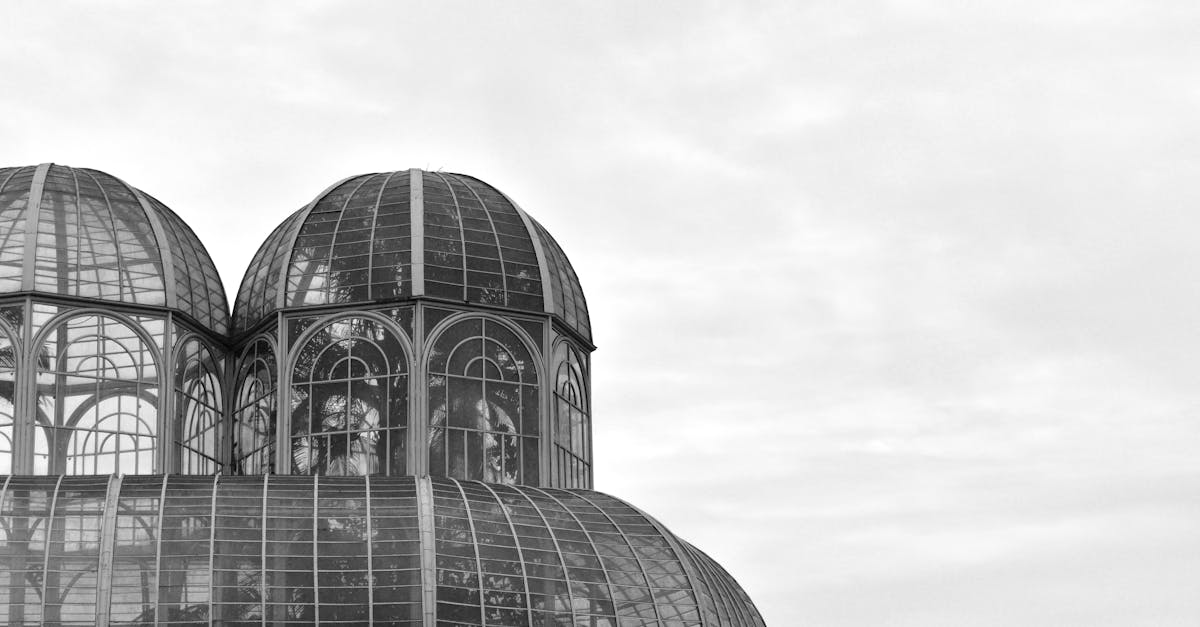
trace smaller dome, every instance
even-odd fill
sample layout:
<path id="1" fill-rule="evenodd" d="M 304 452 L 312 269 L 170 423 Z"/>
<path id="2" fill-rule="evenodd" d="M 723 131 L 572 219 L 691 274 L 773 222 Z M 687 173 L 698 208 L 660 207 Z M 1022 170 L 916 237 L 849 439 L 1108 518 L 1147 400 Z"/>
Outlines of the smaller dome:
<path id="1" fill-rule="evenodd" d="M 186 315 L 205 328 L 223 336 L 228 330 L 229 316 L 225 292 L 211 258 L 191 229 L 173 212 L 158 200 L 104 172 L 52 164 L 0 169 L 0 295 L 12 293 L 35 293 L 174 309 Z"/>
<path id="2" fill-rule="evenodd" d="M 334 185 L 277 227 L 252 259 L 236 299 L 234 318 L 235 333 L 247 332 L 276 310 L 321 305 L 362 305 L 424 296 L 536 313 L 550 313 L 590 343 L 590 323 L 582 288 L 569 260 L 547 231 L 496 188 L 468 175 L 412 170 L 354 176 Z"/>

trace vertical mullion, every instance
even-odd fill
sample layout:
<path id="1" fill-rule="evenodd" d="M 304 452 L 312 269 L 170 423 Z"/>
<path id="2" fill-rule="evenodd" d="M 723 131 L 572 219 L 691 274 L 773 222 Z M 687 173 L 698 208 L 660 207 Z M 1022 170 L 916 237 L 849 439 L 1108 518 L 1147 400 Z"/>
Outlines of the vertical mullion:
<path id="1" fill-rule="evenodd" d="M 481 622 L 485 622 L 484 617 L 486 616 L 484 587 L 483 589 L 484 580 L 479 553 L 479 539 L 476 533 L 469 501 L 463 488 L 460 481 L 452 479 L 462 498 L 467 518 L 472 540 L 472 547 L 475 555 L 476 571 L 478 579 L 480 616 Z"/>
<path id="2" fill-rule="evenodd" d="M 214 615 L 216 610 L 214 581 L 216 577 L 215 566 L 216 548 L 215 543 L 217 523 L 216 511 L 218 490 L 220 475 L 219 473 L 213 477 L 210 512 L 210 537 L 209 541 L 210 547 L 209 575 L 208 580 L 209 587 L 208 602 L 209 607 L 208 620 L 210 627 L 214 624 Z"/>
<path id="3" fill-rule="evenodd" d="M 488 483 L 481 483 L 480 485 L 491 493 L 496 502 L 506 521 L 513 536 L 513 542 L 517 550 L 524 592 L 525 602 L 525 608 L 529 625 L 533 625 L 532 600 L 529 589 L 529 584 L 526 566 L 526 561 L 519 536 L 509 514 L 508 508 L 504 505 L 496 491 Z M 481 597 L 482 595 L 482 585 L 481 587 Z"/>
<path id="4" fill-rule="evenodd" d="M 374 595 L 375 581 L 373 569 L 373 539 L 371 501 L 371 493 L 370 474 L 366 474 L 364 478 L 366 540 L 367 568 L 367 590 L 368 602 L 367 606 L 368 616 L 368 624 L 374 624 Z"/>
<path id="5" fill-rule="evenodd" d="M 114 554 L 114 548 L 117 532 L 116 525 L 118 509 L 118 503 L 122 482 L 122 475 L 113 474 L 109 476 L 103 515 L 100 531 L 100 543 L 97 568 L 97 588 L 95 620 L 97 627 L 107 627 L 110 617 Z"/>
<path id="6" fill-rule="evenodd" d="M 43 554 L 43 561 L 41 589 L 41 606 L 40 615 L 43 621 L 45 620 L 48 593 L 47 586 L 49 570 L 49 558 L 53 545 L 52 534 L 58 498 L 64 475 L 59 475 L 55 484 L 54 493 L 51 500 L 51 505 L 47 516 L 45 530 L 45 544 Z"/>

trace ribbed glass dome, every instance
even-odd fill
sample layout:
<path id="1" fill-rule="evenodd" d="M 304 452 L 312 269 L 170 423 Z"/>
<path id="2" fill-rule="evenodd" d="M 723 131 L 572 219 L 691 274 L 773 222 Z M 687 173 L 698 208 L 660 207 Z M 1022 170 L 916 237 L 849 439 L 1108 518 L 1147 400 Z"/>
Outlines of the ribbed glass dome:
<path id="1" fill-rule="evenodd" d="M 0 602 L 11 624 L 122 625 L 302 624 L 475 625 L 586 625 L 596 627 L 735 627 L 764 625 L 761 617 L 741 587 L 719 565 L 648 516 L 619 499 L 595 491 L 551 489 L 421 477 L 263 476 L 11 477 L 0 488 L 0 518 L 7 520 L 6 543 L 0 544 L 0 572 L 11 585 L 0 587 Z"/>
<path id="2" fill-rule="evenodd" d="M 252 260 L 238 294 L 234 314 L 236 334 L 248 331 L 276 310 L 318 305 L 361 305 L 423 296 L 529 312 L 551 313 L 589 342 L 592 331 L 580 282 L 565 254 L 545 229 L 499 191 L 478 179 L 459 174 L 407 170 L 357 176 L 341 181 L 284 221 L 270 236 Z"/>
<path id="3" fill-rule="evenodd" d="M 0 169 L 0 294 L 24 292 L 175 309 L 191 317 L 198 324 L 222 336 L 229 330 L 228 302 L 214 264 L 197 237 L 181 219 L 158 200 L 108 174 L 98 171 L 52 164 Z"/>

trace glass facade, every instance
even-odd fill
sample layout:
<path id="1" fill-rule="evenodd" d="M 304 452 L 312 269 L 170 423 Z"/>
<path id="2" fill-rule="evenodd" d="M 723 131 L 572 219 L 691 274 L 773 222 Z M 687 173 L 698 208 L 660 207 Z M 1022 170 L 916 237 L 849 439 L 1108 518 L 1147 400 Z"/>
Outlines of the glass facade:
<path id="1" fill-rule="evenodd" d="M 371 474 L 405 474 L 408 418 L 408 353 L 388 322 L 366 317 L 346 317 L 321 325 L 300 347 L 294 358 L 291 375 L 291 467 L 294 474 L 366 475 Z"/>
<path id="2" fill-rule="evenodd" d="M 428 385 L 430 474 L 510 484 L 539 484 L 539 392 L 538 377 L 532 352 L 511 328 L 492 319 L 472 317 L 451 324 L 433 341 L 428 363 Z"/>
<path id="3" fill-rule="evenodd" d="M 590 323 L 577 275 L 551 235 L 496 189 L 470 176 L 412 170 L 352 177 L 335 185 L 281 224 L 254 257 L 242 283 L 232 324 L 216 269 L 191 230 L 163 203 L 102 172 L 48 165 L 0 169 L 0 581 L 0 623 L 16 625 L 364 625 L 477 626 L 564 625 L 597 627 L 763 625 L 751 601 L 720 566 L 629 504 L 592 490 Z"/>
<path id="4" fill-rule="evenodd" d="M 565 340 L 559 340 L 555 350 L 556 378 L 554 392 L 554 457 L 558 478 L 557 486 L 572 488 L 591 488 L 591 430 L 588 388 L 587 365 L 579 350 Z"/>
<path id="5" fill-rule="evenodd" d="M 764 624 L 736 582 L 710 559 L 631 506 L 603 493 L 415 477 L 171 476 L 10 477 L 0 489 L 0 516 L 12 523 L 0 529 L 0 574 L 10 585 L 0 587 L 0 603 L 9 624 L 97 625 L 321 624 L 458 625 L 735 626 Z"/>

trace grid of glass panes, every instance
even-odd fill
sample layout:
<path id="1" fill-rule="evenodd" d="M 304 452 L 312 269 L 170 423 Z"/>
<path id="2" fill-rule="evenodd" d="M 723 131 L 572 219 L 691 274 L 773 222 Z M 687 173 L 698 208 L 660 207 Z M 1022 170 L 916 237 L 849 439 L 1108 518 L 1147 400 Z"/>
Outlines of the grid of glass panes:
<path id="1" fill-rule="evenodd" d="M 428 380 L 430 474 L 498 483 L 536 485 L 538 481 L 538 379 L 531 351 L 512 330 L 497 321 L 481 318 L 468 318 L 455 323 L 441 333 L 432 345 L 429 355 Z"/>
<path id="2" fill-rule="evenodd" d="M 295 239 L 288 274 L 287 285 L 289 306 L 313 304 L 358 302 L 405 297 L 411 293 L 410 187 L 408 171 L 357 177 L 344 183 L 319 200 L 305 218 Z"/>
<path id="3" fill-rule="evenodd" d="M 250 344 L 242 353 L 236 385 L 237 395 L 233 415 L 233 466 L 235 474 L 263 474 L 272 472 L 274 465 L 276 406 L 276 360 L 274 351 L 268 339 L 259 338 Z"/>
<path id="4" fill-rule="evenodd" d="M 226 334 L 229 329 L 229 314 L 225 291 L 215 266 L 206 250 L 187 224 L 171 210 L 153 197 L 143 194 L 157 214 L 170 247 L 175 281 L 174 289 L 178 308 L 194 317 L 200 324 L 220 334 Z"/>
<path id="5" fill-rule="evenodd" d="M 36 385 L 37 427 L 34 434 L 34 471 L 39 474 L 147 474 L 155 471 L 155 448 L 157 437 L 158 371 L 154 347 L 144 342 L 134 330 L 118 319 L 98 314 L 83 314 L 61 321 L 47 333 L 40 349 Z"/>
<path id="6" fill-rule="evenodd" d="M 555 447 L 557 470 L 557 487 L 568 488 L 591 488 L 592 475 L 591 466 L 591 430 L 585 371 L 586 365 L 578 350 L 564 341 L 556 345 L 555 360 L 557 371 L 554 394 L 555 402 Z"/>
<path id="7" fill-rule="evenodd" d="M 103 173 L 52 165 L 46 176 L 38 222 L 38 238 L 34 261 L 35 289 L 53 293 L 151 305 L 164 305 L 166 300 L 159 246 L 146 213 L 128 188 L 117 180 Z"/>
<path id="8" fill-rule="evenodd" d="M 159 522 L 160 538 L 157 560 L 157 605 L 155 616 L 159 625 L 208 624 L 213 561 L 212 541 L 214 477 L 174 476 L 167 478 L 168 483 L 163 493 Z"/>
<path id="9" fill-rule="evenodd" d="M 547 266 L 554 303 L 554 309 L 570 327 L 590 341 L 591 337 L 590 320 L 584 295 L 578 278 L 564 251 L 545 228 L 535 220 L 530 218 L 542 244 L 543 255 Z"/>
<path id="10" fill-rule="evenodd" d="M 0 495 L 0 575 L 11 584 L 0 587 L 0 623 L 35 624 L 61 619 L 64 624 L 87 624 L 107 613 L 110 623 L 197 625 L 215 623 L 320 624 L 423 624 L 421 516 L 432 528 L 425 582 L 434 586 L 437 624 L 493 626 L 576 625 L 649 627 L 699 625 L 701 608 L 710 625 L 761 626 L 763 621 L 739 585 L 703 552 L 665 534 L 655 523 L 623 503 L 600 493 L 407 477 L 173 477 L 15 477 L 5 479 Z M 98 609 L 100 581 L 111 581 L 111 606 Z M 121 482 L 113 503 L 105 499 L 110 480 Z M 99 557 L 106 541 L 115 548 L 111 561 Z M 434 507 L 420 512 L 418 490 Z M 111 526 L 104 523 L 105 511 L 115 513 Z"/>
<path id="11" fill-rule="evenodd" d="M 12 467 L 14 448 L 13 443 L 15 423 L 16 366 L 17 347 L 13 343 L 7 332 L 0 326 L 0 476 L 12 473 Z"/>
<path id="12" fill-rule="evenodd" d="M 196 338 L 190 338 L 178 351 L 175 385 L 175 436 L 180 472 L 186 474 L 212 474 L 220 469 L 221 426 L 223 411 L 221 383 L 222 361 L 217 359 L 209 348 Z"/>
<path id="13" fill-rule="evenodd" d="M 42 610 L 42 585 L 47 542 L 46 525 L 53 507 L 58 477 L 13 476 L 4 480 L 4 489 L 0 496 L 0 548 L 4 557 L 0 562 L 0 612 L 0 623 L 10 625 L 41 624 Z"/>
<path id="14" fill-rule="evenodd" d="M 123 479 L 117 501 L 111 583 L 110 617 L 113 623 L 154 624 L 158 595 L 159 537 L 159 514 L 162 509 L 162 497 L 167 479 L 163 476 L 128 476 Z"/>
<path id="15" fill-rule="evenodd" d="M 351 317 L 327 323 L 310 337 L 296 356 L 292 371 L 291 402 L 291 456 L 293 473 L 341 475 L 402 474 L 406 472 L 407 394 L 407 354 L 397 336 L 382 323 L 371 318 Z"/>
<path id="16" fill-rule="evenodd" d="M 698 626 L 701 624 L 699 605 L 683 565 L 670 543 L 659 529 L 643 515 L 625 503 L 603 493 L 590 493 L 587 498 L 603 510 L 629 543 L 649 583 L 656 613 L 662 623 Z"/>
<path id="17" fill-rule="evenodd" d="M 43 575 L 43 623 L 49 625 L 70 625 L 87 626 L 95 624 L 98 579 L 97 575 L 101 538 L 101 528 L 105 507 L 109 477 L 87 477 L 59 487 L 54 502 L 53 513 L 48 530 L 48 548 L 46 556 L 46 568 Z"/>
<path id="18" fill-rule="evenodd" d="M 685 542 L 680 541 L 690 557 L 690 561 L 703 579 L 709 592 L 708 602 L 713 606 L 708 610 L 711 624 L 728 625 L 763 625 L 763 619 L 742 588 L 736 584 L 722 568 L 705 553 Z"/>
<path id="19" fill-rule="evenodd" d="M 21 290 L 24 263 L 25 216 L 29 193 L 35 171 L 35 167 L 0 168 L 0 292 L 9 293 Z"/>
<path id="20" fill-rule="evenodd" d="M 427 294 L 472 302 L 540 311 L 542 305 L 540 272 L 531 237 L 521 217 L 507 200 L 492 188 L 468 177 L 437 172 L 424 172 L 423 177 L 425 248 L 425 288 Z"/>
<path id="21" fill-rule="evenodd" d="M 305 214 L 303 209 L 294 213 L 272 231 L 252 259 L 246 271 L 235 301 L 234 320 L 234 333 L 241 333 L 249 330 L 277 308 L 276 298 L 278 294 L 279 274 L 283 264 L 287 262 L 284 243 Z"/>

